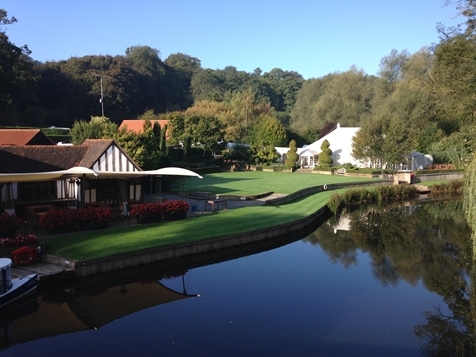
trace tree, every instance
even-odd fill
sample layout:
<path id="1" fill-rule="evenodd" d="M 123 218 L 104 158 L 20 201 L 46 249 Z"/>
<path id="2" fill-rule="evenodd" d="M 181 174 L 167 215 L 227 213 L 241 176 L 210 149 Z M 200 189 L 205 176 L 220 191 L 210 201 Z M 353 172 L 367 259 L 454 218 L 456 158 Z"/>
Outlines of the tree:
<path id="1" fill-rule="evenodd" d="M 267 146 L 269 145 L 273 147 L 280 146 L 284 145 L 287 139 L 286 131 L 284 127 L 280 122 L 280 121 L 273 117 L 265 115 L 263 115 L 258 118 L 257 124 L 252 128 L 250 133 L 249 140 L 250 145 L 255 146 Z"/>
<path id="2" fill-rule="evenodd" d="M 70 132 L 72 142 L 76 145 L 82 144 L 86 139 L 90 139 L 113 138 L 114 134 L 117 130 L 117 125 L 111 122 L 109 118 L 100 116 L 98 117 L 91 117 L 91 120 L 88 122 L 81 120 L 75 122 Z"/>
<path id="3" fill-rule="evenodd" d="M 264 145 L 262 146 L 252 146 L 251 149 L 252 161 L 254 158 L 255 162 L 257 158 L 258 162 L 270 164 L 277 161 L 279 159 L 279 155 L 273 145 Z"/>
<path id="4" fill-rule="evenodd" d="M 32 61 L 28 57 L 31 52 L 26 45 L 19 47 L 10 42 L 4 30 L 0 26 L 0 119 L 3 124 L 17 125 L 22 124 L 28 120 L 26 117 L 26 109 L 30 106 L 36 105 L 37 94 L 38 88 L 37 83 L 38 77 L 32 72 Z M 18 21 L 15 17 L 8 18 L 6 10 L 0 9 L 0 24 L 6 25 L 10 25 Z"/>
<path id="5" fill-rule="evenodd" d="M 217 117 L 209 115 L 188 114 L 177 112 L 166 115 L 170 122 L 171 132 L 171 140 L 176 143 L 181 142 L 184 144 L 190 141 L 190 145 L 197 145 L 202 146 L 204 151 L 214 152 L 218 147 L 219 142 L 223 141 L 224 131 L 224 127 L 221 121 Z"/>
<path id="6" fill-rule="evenodd" d="M 395 165 L 403 161 L 405 155 L 409 154 L 413 147 L 414 139 L 411 134 L 411 131 L 403 120 L 389 120 L 385 117 L 376 117 L 365 122 L 353 138 L 352 153 L 353 157 L 365 163 L 370 163 L 371 167 L 385 167 L 391 165 Z"/>
<path id="7" fill-rule="evenodd" d="M 190 117 L 188 123 L 192 124 L 191 130 L 192 136 L 191 136 L 195 143 L 199 143 L 203 148 L 204 152 L 216 152 L 219 147 L 219 142 L 223 142 L 224 132 L 224 126 L 218 118 L 214 116 L 201 116 L 199 117 Z"/>
<path id="8" fill-rule="evenodd" d="M 330 144 L 328 140 L 324 140 L 321 146 L 321 152 L 318 156 L 319 164 L 319 166 L 324 168 L 328 168 L 332 166 L 333 161 L 331 157 L 332 153 L 332 150 L 328 147 L 330 147 Z"/>
<path id="9" fill-rule="evenodd" d="M 476 60 L 476 43 L 466 38 L 462 35 L 458 35 L 442 42 L 437 47 L 435 51 L 435 60 L 433 68 L 431 72 L 431 88 L 433 93 L 436 97 L 436 104 L 441 128 L 448 134 L 457 131 L 462 125 L 475 122 L 476 104 L 476 73 L 474 70 L 474 64 Z"/>
<path id="10" fill-rule="evenodd" d="M 329 122 L 339 123 L 343 126 L 358 126 L 370 116 L 372 107 L 371 105 L 375 91 L 374 85 L 375 79 L 366 75 L 363 71 L 353 66 L 348 71 L 341 73 L 334 73 L 318 79 L 314 79 L 307 81 L 303 84 L 302 89 L 299 93 L 294 107 L 291 113 L 291 128 L 302 134 L 306 132 L 317 132 Z"/>
<path id="11" fill-rule="evenodd" d="M 297 147 L 296 142 L 295 140 L 291 140 L 289 144 L 289 149 L 287 152 L 287 157 L 285 161 L 285 166 L 290 168 L 294 168 L 295 167 L 299 157 L 297 153 Z"/>

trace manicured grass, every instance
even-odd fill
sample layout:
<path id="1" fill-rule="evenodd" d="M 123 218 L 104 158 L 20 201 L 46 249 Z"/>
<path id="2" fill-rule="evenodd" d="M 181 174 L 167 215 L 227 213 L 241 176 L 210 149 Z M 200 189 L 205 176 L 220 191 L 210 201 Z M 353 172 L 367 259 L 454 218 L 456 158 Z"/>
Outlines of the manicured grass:
<path id="1" fill-rule="evenodd" d="M 165 222 L 149 225 L 120 226 L 101 231 L 83 232 L 62 237 L 47 238 L 47 253 L 75 260 L 82 260 L 98 258 L 153 247 L 197 241 L 208 238 L 218 237 L 236 233 L 241 233 L 274 226 L 303 218 L 315 212 L 326 204 L 332 194 L 338 191 L 326 191 L 289 204 L 277 207 L 267 206 L 256 206 L 224 211 L 207 215 L 199 216 L 176 222 Z M 185 192 L 198 191 L 211 192 L 215 194 L 242 195 L 247 196 L 271 192 L 287 194 L 295 192 L 304 188 L 326 184 L 365 181 L 370 179 L 330 175 L 308 174 L 273 172 L 229 172 L 204 175 L 203 179 L 192 177 L 185 179 Z M 182 190 L 182 180 L 177 180 L 175 189 Z"/>
<path id="2" fill-rule="evenodd" d="M 184 191 L 187 192 L 199 191 L 204 192 L 210 192 L 214 194 L 243 195 L 256 195 L 271 191 L 276 193 L 289 194 L 308 187 L 316 186 L 333 183 L 344 183 L 373 180 L 369 178 L 351 177 L 336 175 L 307 174 L 283 172 L 268 172 L 245 171 L 241 172 L 226 172 L 203 175 L 203 179 L 199 179 L 194 177 L 190 177 L 185 180 Z M 175 181 L 173 188 L 177 190 L 182 190 L 182 179 Z"/>
<path id="3" fill-rule="evenodd" d="M 98 258 L 148 248 L 166 245 L 197 241 L 204 239 L 222 236 L 230 234 L 246 232 L 270 227 L 300 219 L 306 217 L 325 205 L 329 197 L 337 191 L 327 191 L 319 194 L 310 196 L 286 205 L 276 207 L 272 206 L 254 206 L 231 210 L 227 210 L 174 222 L 164 222 L 156 224 L 146 225 L 122 226 L 100 231 L 79 233 L 61 237 L 47 238 L 47 245 L 48 253 L 53 255 L 60 256 L 75 260 L 82 260 Z"/>

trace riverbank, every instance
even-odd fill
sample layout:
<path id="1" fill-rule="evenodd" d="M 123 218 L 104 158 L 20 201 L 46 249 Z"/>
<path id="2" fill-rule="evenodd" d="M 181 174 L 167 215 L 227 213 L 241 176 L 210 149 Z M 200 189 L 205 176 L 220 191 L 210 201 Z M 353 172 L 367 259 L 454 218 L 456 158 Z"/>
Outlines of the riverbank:
<path id="1" fill-rule="evenodd" d="M 196 212 L 194 218 L 172 223 L 183 236 L 185 231 L 195 233 L 189 238 L 177 243 L 157 245 L 157 236 L 153 245 L 142 249 L 134 249 L 133 245 L 124 247 L 123 253 L 107 255 L 104 250 L 98 250 L 96 245 L 106 239 L 114 239 L 114 235 L 118 232 L 117 228 L 108 229 L 107 233 L 101 233 L 101 238 L 96 237 L 80 238 L 78 233 L 67 237 L 48 238 L 63 242 L 64 252 L 73 252 L 77 244 L 83 246 L 91 246 L 90 250 L 103 254 L 89 259 L 75 259 L 67 254 L 47 254 L 43 256 L 44 260 L 54 264 L 63 271 L 69 271 L 74 270 L 77 276 L 86 276 L 143 264 L 149 264 L 153 262 L 174 259 L 190 255 L 206 252 L 268 239 L 291 232 L 295 232 L 306 227 L 314 220 L 328 214 L 326 204 L 329 198 L 335 191 L 331 192 L 329 187 L 320 187 L 321 194 L 302 198 L 295 198 L 296 202 L 286 204 L 286 211 L 280 206 L 269 207 L 265 204 L 268 199 L 261 199 L 260 203 L 254 202 L 246 208 L 246 200 L 240 201 L 241 210 L 227 210 L 212 214 L 202 215 Z M 130 235 L 138 230 L 152 229 L 156 237 L 158 231 L 164 228 L 163 223 L 145 228 L 132 225 L 118 228 L 122 233 Z M 222 234 L 202 237 L 200 233 L 202 228 L 214 223 L 220 225 Z M 235 232 L 238 225 L 248 222 L 254 222 L 255 229 L 250 229 L 250 225 L 244 225 L 244 231 L 227 235 L 227 228 L 232 227 Z M 375 181 L 365 183 L 365 185 L 375 185 Z M 161 244 L 168 241 L 160 237 Z M 344 188 L 340 186 L 332 188 Z"/>

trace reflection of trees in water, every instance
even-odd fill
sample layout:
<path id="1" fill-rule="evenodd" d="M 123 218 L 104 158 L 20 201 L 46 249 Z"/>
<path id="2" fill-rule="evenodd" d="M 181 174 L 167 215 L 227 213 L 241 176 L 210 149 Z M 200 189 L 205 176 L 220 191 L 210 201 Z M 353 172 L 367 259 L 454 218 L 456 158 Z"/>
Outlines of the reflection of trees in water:
<path id="1" fill-rule="evenodd" d="M 323 225 L 306 239 L 312 244 L 319 245 L 333 262 L 339 262 L 347 267 L 356 263 L 358 250 L 368 253 L 372 259 L 372 275 L 384 285 L 397 285 L 401 278 L 414 286 L 420 280 L 427 289 L 442 296 L 451 311 L 450 317 L 437 310 L 425 312 L 426 324 L 415 327 L 415 333 L 423 340 L 422 350 L 426 356 L 475 356 L 475 346 L 474 323 L 471 312 L 471 296 L 472 292 L 470 275 L 472 264 L 471 230 L 467 224 L 462 209 L 462 201 L 426 203 L 418 206 L 398 206 L 374 208 L 367 208 L 348 213 L 350 221 L 350 231 L 334 230 L 331 225 L 336 226 L 336 221 Z"/>

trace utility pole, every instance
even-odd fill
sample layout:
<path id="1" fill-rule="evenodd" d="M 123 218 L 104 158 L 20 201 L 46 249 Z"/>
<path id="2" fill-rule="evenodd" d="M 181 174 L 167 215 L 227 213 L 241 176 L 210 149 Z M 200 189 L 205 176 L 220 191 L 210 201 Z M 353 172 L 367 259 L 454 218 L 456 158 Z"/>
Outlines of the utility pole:
<path id="1" fill-rule="evenodd" d="M 105 78 L 114 79 L 114 78 L 109 76 L 93 73 L 93 75 L 100 77 L 100 85 L 101 97 L 99 101 L 100 101 L 102 110 L 102 117 L 104 117 L 104 113 L 103 96 L 103 78 Z"/>

